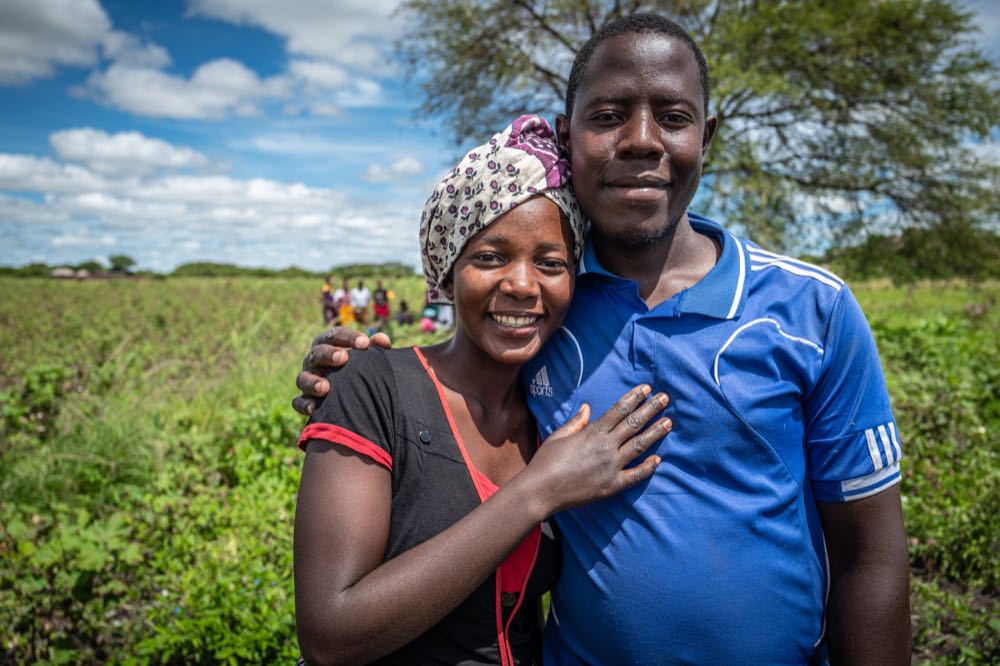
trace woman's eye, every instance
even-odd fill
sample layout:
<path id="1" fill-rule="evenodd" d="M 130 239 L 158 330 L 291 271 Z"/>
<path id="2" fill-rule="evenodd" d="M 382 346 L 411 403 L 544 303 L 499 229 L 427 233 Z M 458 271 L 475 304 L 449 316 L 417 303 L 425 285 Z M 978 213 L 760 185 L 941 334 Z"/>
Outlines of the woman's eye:
<path id="1" fill-rule="evenodd" d="M 548 270 L 560 270 L 565 269 L 567 265 L 565 261 L 557 259 L 545 259 L 538 262 L 539 267 Z"/>
<path id="2" fill-rule="evenodd" d="M 475 260 L 481 263 L 490 263 L 488 264 L 498 263 L 502 261 L 502 259 L 499 255 L 492 253 L 477 253 L 474 257 Z"/>

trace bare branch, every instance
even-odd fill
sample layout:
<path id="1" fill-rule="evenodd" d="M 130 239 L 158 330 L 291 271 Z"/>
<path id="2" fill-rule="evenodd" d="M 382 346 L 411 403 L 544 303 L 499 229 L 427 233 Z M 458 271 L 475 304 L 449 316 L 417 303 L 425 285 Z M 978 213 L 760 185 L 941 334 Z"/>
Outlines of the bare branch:
<path id="1" fill-rule="evenodd" d="M 513 4 L 522 8 L 527 11 L 541 29 L 546 32 L 573 54 L 576 53 L 577 47 L 573 44 L 562 34 L 553 28 L 546 18 L 534 9 L 527 0 L 512 0 Z"/>
<path id="2" fill-rule="evenodd" d="M 598 28 L 594 17 L 591 11 L 589 3 L 585 5 L 584 14 L 591 36 L 592 35 L 597 32 Z"/>
<path id="3" fill-rule="evenodd" d="M 541 75 L 545 82 L 549 87 L 556 99 L 562 99 L 566 89 L 568 82 L 566 78 L 539 63 L 535 60 L 532 60 L 532 67 Z"/>

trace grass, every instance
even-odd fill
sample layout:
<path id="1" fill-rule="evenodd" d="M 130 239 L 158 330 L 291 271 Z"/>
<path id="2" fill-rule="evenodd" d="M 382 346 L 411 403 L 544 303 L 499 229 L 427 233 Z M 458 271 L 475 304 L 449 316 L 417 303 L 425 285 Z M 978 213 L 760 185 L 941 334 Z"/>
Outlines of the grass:
<path id="1" fill-rule="evenodd" d="M 190 279 L 65 282 L 0 278 L 0 319 L 0 662 L 103 663 L 247 663 L 295 659 L 291 590 L 291 519 L 301 457 L 293 444 L 303 420 L 291 411 L 292 383 L 310 338 L 322 329 L 318 282 L 300 279 Z M 878 341 L 904 445 L 902 488 L 913 572 L 914 660 L 918 663 L 982 664 L 1000 662 L 1000 541 L 996 518 L 1000 513 L 1000 372 L 998 285 L 945 282 L 898 288 L 882 282 L 854 286 Z M 417 309 L 422 302 L 422 282 L 416 278 L 387 285 Z M 391 330 L 397 346 L 429 341 L 413 327 Z"/>

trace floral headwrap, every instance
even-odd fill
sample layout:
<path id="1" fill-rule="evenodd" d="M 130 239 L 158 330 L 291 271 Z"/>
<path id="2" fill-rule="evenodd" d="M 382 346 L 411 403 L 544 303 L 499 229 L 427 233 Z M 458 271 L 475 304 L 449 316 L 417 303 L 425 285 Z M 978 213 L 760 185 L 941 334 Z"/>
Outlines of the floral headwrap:
<path id="1" fill-rule="evenodd" d="M 442 180 L 426 203 L 421 217 L 420 234 L 424 273 L 431 302 L 447 303 L 451 301 L 442 290 L 457 259 L 469 238 L 521 203 L 537 195 L 545 196 L 559 206 L 565 214 L 574 234 L 574 256 L 578 260 L 582 252 L 585 233 L 585 219 L 569 186 L 569 162 L 563 157 L 548 121 L 536 115 L 522 115 L 486 144 L 470 151 Z"/>

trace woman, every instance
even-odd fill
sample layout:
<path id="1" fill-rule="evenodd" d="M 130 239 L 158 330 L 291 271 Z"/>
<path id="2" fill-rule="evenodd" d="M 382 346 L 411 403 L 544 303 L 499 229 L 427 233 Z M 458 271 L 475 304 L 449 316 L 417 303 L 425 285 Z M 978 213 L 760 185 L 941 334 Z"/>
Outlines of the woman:
<path id="1" fill-rule="evenodd" d="M 574 266 L 583 245 L 584 222 L 568 187 L 568 166 L 559 157 L 548 123 L 536 116 L 523 116 L 487 144 L 469 153 L 438 187 L 425 206 L 420 232 L 425 273 L 432 298 L 454 303 L 457 323 L 454 338 L 433 347 L 359 352 L 339 373 L 330 394 L 315 412 L 299 443 L 306 448 L 295 528 L 296 612 L 300 646 L 308 663 L 401 663 L 530 664 L 539 660 L 540 596 L 556 580 L 560 551 L 544 521 L 551 513 L 613 494 L 650 476 L 660 460 L 654 455 L 628 470 L 622 468 L 669 431 L 670 421 L 662 418 L 640 436 L 639 429 L 667 404 L 665 394 L 648 399 L 649 387 L 634 388 L 598 421 L 588 426 L 587 406 L 541 446 L 518 380 L 519 369 L 559 327 L 572 298 Z"/>

